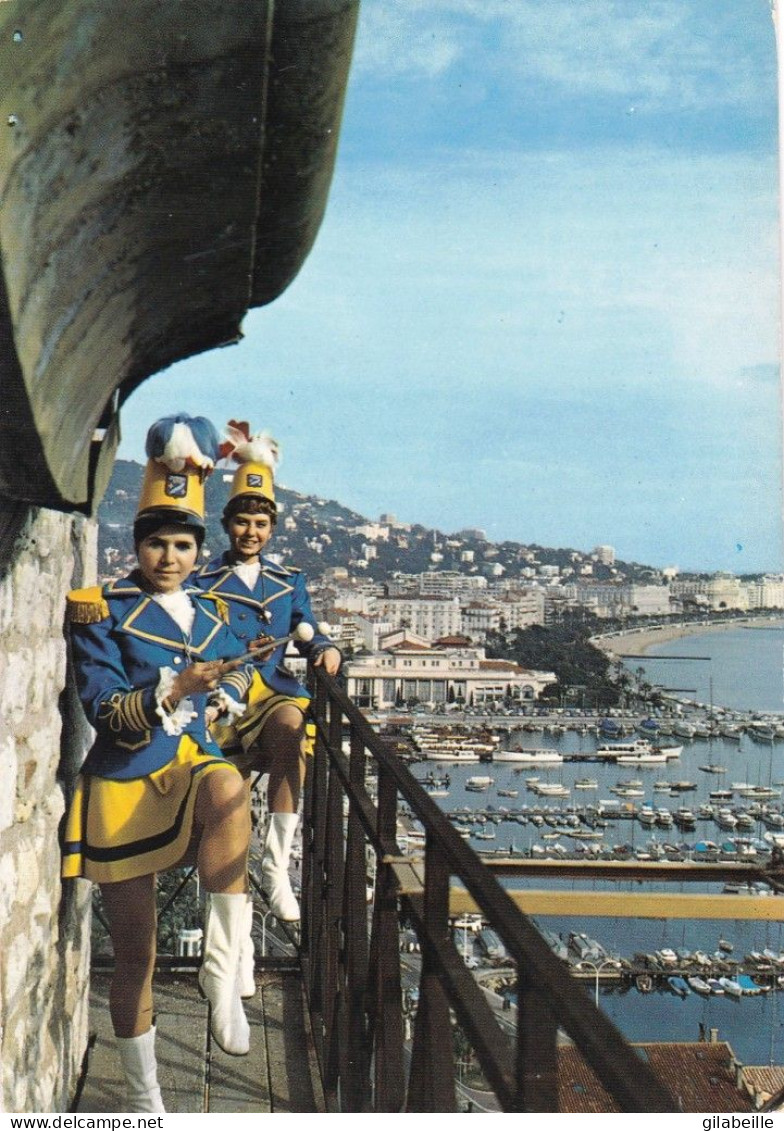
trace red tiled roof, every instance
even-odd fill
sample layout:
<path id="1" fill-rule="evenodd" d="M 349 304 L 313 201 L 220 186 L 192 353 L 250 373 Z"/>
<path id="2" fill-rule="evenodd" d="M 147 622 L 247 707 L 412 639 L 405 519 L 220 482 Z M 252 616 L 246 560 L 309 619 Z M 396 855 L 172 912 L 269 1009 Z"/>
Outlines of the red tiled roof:
<path id="1" fill-rule="evenodd" d="M 774 1066 L 745 1066 L 742 1071 L 743 1079 L 752 1094 L 761 1097 L 763 1101 L 780 1095 L 784 1089 L 784 1067 Z M 780 1110 L 777 1106 L 774 1110 Z"/>
<path id="2" fill-rule="evenodd" d="M 384 650 L 391 652 L 405 651 L 430 652 L 434 650 L 430 645 L 424 645 L 409 641 L 401 641 L 384 646 Z"/>
<path id="3" fill-rule="evenodd" d="M 693 1042 L 637 1045 L 633 1046 L 667 1087 L 684 1112 L 744 1112 L 755 1110 L 750 1097 L 736 1085 L 733 1056 L 727 1042 Z M 607 1113 L 620 1111 L 575 1046 L 563 1046 L 558 1048 L 558 1080 L 559 1110 L 570 1113 Z"/>
<path id="4" fill-rule="evenodd" d="M 511 661 L 501 660 L 479 660 L 479 668 L 486 670 L 505 671 L 519 674 L 525 671 L 521 666 Z"/>

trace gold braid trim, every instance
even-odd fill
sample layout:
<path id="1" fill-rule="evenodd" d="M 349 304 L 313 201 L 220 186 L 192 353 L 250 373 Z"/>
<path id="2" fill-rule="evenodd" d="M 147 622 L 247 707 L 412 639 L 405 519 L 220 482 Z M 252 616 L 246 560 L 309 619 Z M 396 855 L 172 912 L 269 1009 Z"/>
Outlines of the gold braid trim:
<path id="1" fill-rule="evenodd" d="M 87 588 L 74 590 L 68 593 L 66 600 L 66 611 L 68 623 L 77 624 L 91 624 L 98 623 L 110 615 L 109 606 L 104 598 L 100 585 Z"/>
<path id="2" fill-rule="evenodd" d="M 232 687 L 239 693 L 240 697 L 244 697 L 247 692 L 252 681 L 252 672 L 241 669 L 223 677 L 221 683 L 226 684 Z"/>
<path id="3" fill-rule="evenodd" d="M 115 733 L 119 733 L 123 731 L 147 731 L 151 725 L 143 709 L 143 691 L 138 689 L 127 693 L 116 692 L 107 700 L 101 704 L 98 713 L 99 718 L 107 722 L 110 730 Z"/>

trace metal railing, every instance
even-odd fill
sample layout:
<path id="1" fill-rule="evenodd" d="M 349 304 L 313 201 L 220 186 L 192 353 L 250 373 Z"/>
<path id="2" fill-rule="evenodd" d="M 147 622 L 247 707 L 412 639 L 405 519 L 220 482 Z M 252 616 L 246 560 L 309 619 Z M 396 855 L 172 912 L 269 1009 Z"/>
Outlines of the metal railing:
<path id="1" fill-rule="evenodd" d="M 303 843 L 301 955 L 316 1048 L 329 1110 L 350 1112 L 457 1111 L 453 1025 L 456 1020 L 474 1050 L 484 1076 L 502 1111 L 558 1112 L 558 1030 L 565 1030 L 621 1112 L 663 1112 L 680 1110 L 672 1096 L 580 986 L 575 984 L 539 933 L 407 769 L 333 679 L 314 668 L 311 681 L 318 738 L 305 789 Z M 468 890 L 481 916 L 502 940 L 517 969 L 517 1019 L 510 1037 L 450 937 L 450 885 L 456 880 Z M 414 925 L 422 955 L 418 1005 L 411 1043 L 406 1038 L 399 939 L 401 915 Z M 403 800 L 425 831 L 424 870 L 400 853 L 396 838 L 399 801 Z M 367 911 L 368 848 L 375 861 L 372 912 Z M 367 790 L 369 777 L 376 778 L 376 797 Z"/>

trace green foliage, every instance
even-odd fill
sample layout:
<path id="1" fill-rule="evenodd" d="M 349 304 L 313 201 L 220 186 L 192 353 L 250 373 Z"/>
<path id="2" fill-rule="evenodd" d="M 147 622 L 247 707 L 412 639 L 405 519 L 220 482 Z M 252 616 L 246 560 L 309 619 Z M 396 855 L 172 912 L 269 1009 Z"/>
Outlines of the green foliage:
<path id="1" fill-rule="evenodd" d="M 618 700 L 618 688 L 613 678 L 612 666 L 605 653 L 590 643 L 591 627 L 575 620 L 548 627 L 535 625 L 506 634 L 494 633 L 488 635 L 487 652 L 489 656 L 511 660 L 525 667 L 554 672 L 558 682 L 546 688 L 543 698 L 556 702 L 572 688 L 579 689 L 579 699 L 590 705 L 604 708 L 615 705 Z"/>

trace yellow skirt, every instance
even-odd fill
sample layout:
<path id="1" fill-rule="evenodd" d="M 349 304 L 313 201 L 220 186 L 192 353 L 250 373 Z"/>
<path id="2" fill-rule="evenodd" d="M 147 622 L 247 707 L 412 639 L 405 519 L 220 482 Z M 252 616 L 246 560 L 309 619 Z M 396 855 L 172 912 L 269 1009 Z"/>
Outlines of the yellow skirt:
<path id="1" fill-rule="evenodd" d="M 175 757 L 163 768 L 145 777 L 127 780 L 115 780 L 80 773 L 66 821 L 62 871 L 63 878 L 83 877 L 99 883 L 114 882 L 162 871 L 175 866 L 184 856 L 191 838 L 198 783 L 204 775 L 216 770 L 235 769 L 224 759 L 203 753 L 193 739 L 186 735 L 181 738 Z"/>
<path id="2" fill-rule="evenodd" d="M 210 729 L 210 735 L 233 764 L 244 770 L 256 764 L 257 753 L 255 747 L 267 722 L 280 707 L 291 704 L 298 708 L 305 717 L 311 701 L 306 697 L 293 697 L 274 692 L 256 672 L 249 691 L 247 711 L 233 724 L 215 724 Z M 308 755 L 313 753 L 316 729 L 313 723 L 306 723 L 303 753 Z"/>

